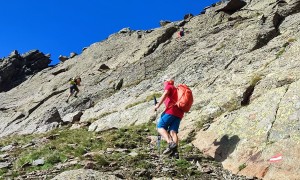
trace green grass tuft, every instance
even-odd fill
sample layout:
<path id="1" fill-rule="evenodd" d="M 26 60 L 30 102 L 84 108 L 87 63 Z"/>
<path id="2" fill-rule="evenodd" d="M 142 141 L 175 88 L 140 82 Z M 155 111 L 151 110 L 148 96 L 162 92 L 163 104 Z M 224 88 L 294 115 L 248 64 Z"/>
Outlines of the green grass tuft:
<path id="1" fill-rule="evenodd" d="M 146 102 L 147 101 L 139 101 L 134 103 L 133 103 L 126 106 L 125 109 L 129 109 L 130 108 L 138 105 Z"/>
<path id="2" fill-rule="evenodd" d="M 162 93 L 158 93 L 156 92 L 146 97 L 146 101 L 149 102 L 155 99 L 154 98 L 154 97 L 158 99 L 159 98 L 162 96 Z"/>
<path id="3" fill-rule="evenodd" d="M 258 74 L 254 74 L 252 78 L 251 79 L 250 84 L 251 86 L 255 86 L 262 78 L 262 75 Z"/>
<path id="4" fill-rule="evenodd" d="M 239 166 L 239 171 L 244 170 L 242 169 L 246 168 L 246 164 L 245 163 Z"/>
<path id="5" fill-rule="evenodd" d="M 224 48 L 226 45 L 222 43 L 219 47 L 216 48 L 216 51 L 218 51 Z"/>

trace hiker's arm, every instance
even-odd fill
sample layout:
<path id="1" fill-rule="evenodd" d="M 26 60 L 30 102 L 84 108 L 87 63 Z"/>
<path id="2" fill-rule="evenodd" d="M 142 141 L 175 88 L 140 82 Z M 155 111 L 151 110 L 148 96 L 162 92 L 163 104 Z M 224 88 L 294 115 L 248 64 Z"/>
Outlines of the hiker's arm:
<path id="1" fill-rule="evenodd" d="M 155 107 L 155 112 L 157 110 L 164 101 L 168 95 L 169 93 L 169 91 L 167 90 L 165 90 L 159 102 L 160 103 L 157 103 Z"/>

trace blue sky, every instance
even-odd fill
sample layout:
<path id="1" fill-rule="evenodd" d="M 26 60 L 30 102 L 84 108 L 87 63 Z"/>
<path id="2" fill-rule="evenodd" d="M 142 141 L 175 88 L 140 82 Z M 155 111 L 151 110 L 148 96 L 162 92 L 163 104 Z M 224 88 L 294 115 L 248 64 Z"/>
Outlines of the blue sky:
<path id="1" fill-rule="evenodd" d="M 21 54 L 33 49 L 39 49 L 42 53 L 51 53 L 52 64 L 58 63 L 58 55 L 64 55 L 69 56 L 70 52 L 81 53 L 82 48 L 105 39 L 111 34 L 115 33 L 125 27 L 129 27 L 133 30 L 145 30 L 159 27 L 159 20 L 166 20 L 175 21 L 182 20 L 184 15 L 190 13 L 197 15 L 201 12 L 204 7 L 218 1 L 214 0 L 153 0 L 149 1 L 137 0 L 131 0 L 127 1 L 115 0 L 106 1 L 102 0 L 46 0 L 42 1 L 34 0 L 11 0 L 7 1 L 0 1 L 1 12 L 0 21 L 1 26 L 0 31 L 0 58 L 8 56 L 12 50 L 18 50 Z"/>

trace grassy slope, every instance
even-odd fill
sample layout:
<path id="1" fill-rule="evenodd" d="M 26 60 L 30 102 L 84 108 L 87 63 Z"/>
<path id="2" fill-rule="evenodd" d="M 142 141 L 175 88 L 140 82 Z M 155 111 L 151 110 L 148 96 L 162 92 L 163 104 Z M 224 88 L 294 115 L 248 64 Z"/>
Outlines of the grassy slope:
<path id="1" fill-rule="evenodd" d="M 101 171 L 111 171 L 128 169 L 128 171 L 123 171 L 123 177 L 127 178 L 135 176 L 136 171 L 142 171 L 146 169 L 147 173 L 139 174 L 139 179 L 154 176 L 166 176 L 182 178 L 183 177 L 201 177 L 201 173 L 193 168 L 191 163 L 184 158 L 177 160 L 167 158 L 163 159 L 157 157 L 157 148 L 150 145 L 150 141 L 147 137 L 156 135 L 155 124 L 145 124 L 143 125 L 130 127 L 102 132 L 98 133 L 94 132 L 90 132 L 85 129 L 70 130 L 66 128 L 62 129 L 58 129 L 44 134 L 8 137 L 0 141 L 0 146 L 5 146 L 11 144 L 17 144 L 16 148 L 8 154 L 14 159 L 12 167 L 8 169 L 1 169 L 0 174 L 2 178 L 15 177 L 33 172 L 45 170 L 51 171 L 58 165 L 73 159 L 78 159 L 79 163 L 88 160 L 92 160 L 96 165 L 93 169 Z M 194 148 L 184 142 L 181 142 L 181 146 L 180 150 L 182 157 L 193 151 Z M 35 160 L 42 158 L 46 161 L 43 166 L 35 166 L 29 165 Z M 107 148 L 124 149 L 128 149 L 128 152 L 121 152 L 105 153 Z M 84 165 L 76 164 L 59 170 L 64 171 L 68 169 L 75 169 L 82 168 Z M 88 152 L 103 152 L 91 158 L 82 156 Z M 35 142 L 35 145 L 25 148 L 20 148 L 31 142 Z M 170 172 L 164 172 L 159 170 L 164 167 L 168 167 Z M 138 152 L 138 156 L 132 156 L 128 154 L 133 151 Z M 167 145 L 162 141 L 162 149 Z"/>

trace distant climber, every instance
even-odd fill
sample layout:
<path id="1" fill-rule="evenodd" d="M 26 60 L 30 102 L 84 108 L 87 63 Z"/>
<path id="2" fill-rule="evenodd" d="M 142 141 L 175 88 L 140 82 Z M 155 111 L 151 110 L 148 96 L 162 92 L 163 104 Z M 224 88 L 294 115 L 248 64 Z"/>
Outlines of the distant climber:
<path id="1" fill-rule="evenodd" d="M 175 86 L 174 87 L 174 82 L 173 78 L 164 78 L 164 92 L 160 100 L 155 106 L 155 111 L 159 108 L 162 103 L 164 103 L 166 108 L 162 114 L 157 124 L 157 129 L 163 138 L 167 141 L 168 145 L 167 149 L 163 152 L 163 154 L 168 155 L 177 159 L 179 158 L 178 147 L 178 137 L 177 135 L 181 119 L 183 118 L 184 112 L 175 105 L 177 101 L 177 90 Z"/>
<path id="2" fill-rule="evenodd" d="M 182 27 L 180 27 L 180 29 L 178 33 L 178 38 L 180 38 L 184 36 L 184 28 Z"/>
<path id="3" fill-rule="evenodd" d="M 81 78 L 80 77 L 76 77 L 74 78 L 70 78 L 69 80 L 70 88 L 70 92 L 66 101 L 68 103 L 70 97 L 74 94 L 74 98 L 75 96 L 77 99 L 77 95 L 79 92 L 78 86 L 80 86 L 81 80 Z M 75 95 L 74 93 L 75 91 Z"/>

